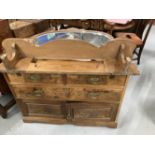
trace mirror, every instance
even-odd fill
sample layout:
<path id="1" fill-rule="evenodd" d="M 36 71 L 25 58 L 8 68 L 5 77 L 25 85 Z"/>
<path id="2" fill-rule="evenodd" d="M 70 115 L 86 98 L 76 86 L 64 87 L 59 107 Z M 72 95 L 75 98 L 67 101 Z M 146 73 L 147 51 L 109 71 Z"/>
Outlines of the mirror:
<path id="1" fill-rule="evenodd" d="M 57 40 L 62 39 L 80 40 L 86 41 L 87 42 L 97 47 L 101 47 L 100 46 L 108 41 L 113 39 L 113 37 L 112 36 L 108 34 L 103 32 L 89 31 L 73 32 L 69 32 L 65 31 L 67 32 L 57 31 L 59 32 L 54 32 L 48 33 L 41 35 L 36 38 L 35 37 L 34 43 L 37 45 L 42 45 L 48 42 Z"/>

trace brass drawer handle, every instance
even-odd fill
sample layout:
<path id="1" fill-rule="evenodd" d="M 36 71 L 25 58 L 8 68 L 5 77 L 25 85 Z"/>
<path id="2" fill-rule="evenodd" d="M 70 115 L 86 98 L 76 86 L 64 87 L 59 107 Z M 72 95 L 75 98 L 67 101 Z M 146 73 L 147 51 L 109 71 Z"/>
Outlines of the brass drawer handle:
<path id="1" fill-rule="evenodd" d="M 28 78 L 32 81 L 34 82 L 41 81 L 41 77 L 38 75 L 30 75 Z"/>
<path id="2" fill-rule="evenodd" d="M 90 77 L 88 80 L 89 82 L 93 84 L 97 84 L 97 83 L 101 82 L 101 78 L 99 77 Z"/>
<path id="3" fill-rule="evenodd" d="M 40 97 L 38 96 L 43 96 L 44 92 L 42 89 L 38 88 L 34 88 L 32 91 L 32 95 L 36 96 Z"/>
<path id="4" fill-rule="evenodd" d="M 54 79 L 57 78 L 61 78 L 61 76 L 56 74 L 54 74 L 50 75 L 51 80 L 53 77 Z"/>
<path id="5" fill-rule="evenodd" d="M 102 92 L 88 92 L 87 96 L 93 99 L 97 99 L 97 97 L 99 97 L 101 93 Z"/>

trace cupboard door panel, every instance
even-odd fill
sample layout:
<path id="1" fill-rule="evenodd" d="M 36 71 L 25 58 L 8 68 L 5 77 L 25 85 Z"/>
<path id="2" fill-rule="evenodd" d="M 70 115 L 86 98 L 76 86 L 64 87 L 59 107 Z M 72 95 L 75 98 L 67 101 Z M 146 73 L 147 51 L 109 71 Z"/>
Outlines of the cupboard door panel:
<path id="1" fill-rule="evenodd" d="M 49 104 L 32 103 L 26 103 L 28 114 L 30 116 L 40 116 L 45 117 L 58 118 L 65 119 L 65 111 L 63 103 Z"/>
<path id="2" fill-rule="evenodd" d="M 71 105 L 71 109 L 73 121 L 95 121 L 93 122 L 98 121 L 115 121 L 118 105 L 116 104 L 97 103 L 85 103 L 81 102 L 83 103 L 72 103 Z"/>

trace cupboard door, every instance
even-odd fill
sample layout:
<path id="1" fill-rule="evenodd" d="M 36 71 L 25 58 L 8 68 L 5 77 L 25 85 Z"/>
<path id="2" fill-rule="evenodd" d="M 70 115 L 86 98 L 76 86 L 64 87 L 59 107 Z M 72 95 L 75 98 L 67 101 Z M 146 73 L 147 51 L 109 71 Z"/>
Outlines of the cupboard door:
<path id="1" fill-rule="evenodd" d="M 37 103 L 21 103 L 26 105 L 23 105 L 26 107 L 27 111 L 27 116 L 33 116 L 44 117 L 48 117 L 58 119 L 65 119 L 65 117 L 66 117 L 64 104 L 60 102 L 61 103 L 53 103 L 49 104 L 43 103 L 45 104 Z"/>
<path id="2" fill-rule="evenodd" d="M 86 120 L 86 123 L 90 121 L 93 123 L 97 123 L 97 121 L 115 121 L 116 116 L 117 112 L 118 106 L 117 104 L 111 104 L 107 103 L 109 104 L 103 103 L 83 103 L 79 102 L 81 103 L 71 103 L 71 110 L 72 116 L 72 120 L 76 122 L 76 121 L 80 121 L 80 122 L 84 121 L 85 122 Z"/>
<path id="3" fill-rule="evenodd" d="M 107 81 L 106 76 L 98 75 L 74 75 L 70 74 L 72 75 L 68 75 L 67 79 L 67 83 L 70 84 L 89 84 L 93 85 L 106 84 Z"/>

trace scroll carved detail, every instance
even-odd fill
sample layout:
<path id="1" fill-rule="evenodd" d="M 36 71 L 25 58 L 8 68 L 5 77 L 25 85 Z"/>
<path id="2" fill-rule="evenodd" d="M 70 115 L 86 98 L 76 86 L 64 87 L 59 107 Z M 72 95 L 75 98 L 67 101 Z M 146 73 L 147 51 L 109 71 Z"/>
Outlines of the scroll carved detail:
<path id="1" fill-rule="evenodd" d="M 124 66 L 124 71 L 127 72 L 130 64 L 132 60 L 131 59 L 131 58 L 126 56 L 125 53 L 125 45 L 123 44 L 121 44 L 118 52 L 117 59 L 119 62 L 120 63 L 122 63 L 120 64 Z"/>
<path id="2" fill-rule="evenodd" d="M 19 60 L 24 57 L 20 51 L 18 47 L 15 43 L 12 43 L 11 47 L 12 51 L 12 53 L 10 57 L 8 57 L 6 53 L 3 53 L 0 58 L 1 58 L 2 61 L 5 67 L 9 69 L 13 69 Z"/>

